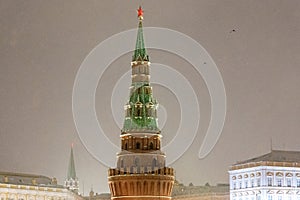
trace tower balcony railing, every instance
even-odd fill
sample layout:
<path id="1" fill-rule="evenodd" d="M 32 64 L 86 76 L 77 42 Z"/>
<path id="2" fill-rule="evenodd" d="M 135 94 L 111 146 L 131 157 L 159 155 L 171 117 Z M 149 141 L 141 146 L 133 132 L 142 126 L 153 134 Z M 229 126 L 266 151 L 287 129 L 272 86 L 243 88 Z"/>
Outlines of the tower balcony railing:
<path id="1" fill-rule="evenodd" d="M 174 169 L 172 168 L 166 167 L 160 168 L 156 167 L 152 168 L 154 167 L 129 167 L 127 168 L 121 168 L 109 169 L 108 172 L 108 176 L 126 175 L 143 174 L 148 175 L 146 174 L 153 175 L 163 175 L 174 176 Z"/>

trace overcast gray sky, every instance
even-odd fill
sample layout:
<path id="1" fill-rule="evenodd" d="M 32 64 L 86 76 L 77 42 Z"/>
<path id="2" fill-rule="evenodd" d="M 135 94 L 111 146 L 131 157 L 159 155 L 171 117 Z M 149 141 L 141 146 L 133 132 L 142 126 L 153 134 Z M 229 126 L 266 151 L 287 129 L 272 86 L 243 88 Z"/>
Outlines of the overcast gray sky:
<path id="1" fill-rule="evenodd" d="M 211 183 L 227 182 L 227 171 L 229 166 L 239 160 L 243 160 L 269 152 L 271 137 L 274 149 L 295 150 L 300 151 L 299 143 L 300 115 L 300 55 L 300 1 L 296 0 L 236 0 L 138 1 L 60 0 L 46 1 L 30 0 L 26 1 L 12 0 L 0 0 L 0 7 L 0 145 L 0 170 L 40 174 L 57 177 L 62 184 L 66 176 L 71 143 L 74 142 L 74 151 L 77 174 L 81 182 L 81 192 L 84 186 L 87 195 L 92 185 L 96 192 L 108 192 L 106 167 L 98 162 L 88 153 L 78 137 L 72 115 L 72 89 L 77 71 L 87 54 L 102 41 L 114 34 L 137 27 L 136 9 L 141 4 L 145 11 L 144 26 L 163 27 L 179 31 L 193 38 L 206 49 L 218 66 L 224 81 L 227 97 L 227 116 L 222 134 L 216 146 L 206 158 L 199 160 L 197 155 L 210 117 L 210 102 L 206 87 L 201 76 L 196 76 L 191 66 L 183 60 L 167 52 L 149 51 L 152 62 L 163 63 L 175 68 L 189 79 L 200 100 L 201 110 L 201 119 L 199 133 L 192 145 L 184 155 L 172 165 L 176 170 L 176 179 L 187 184 L 192 182 L 196 185 Z M 113 63 L 99 83 L 96 98 L 97 113 L 106 133 L 114 141 L 118 143 L 119 129 L 112 120 L 109 100 L 114 81 L 130 68 L 131 54 L 126 54 Z M 165 96 L 172 96 L 164 88 L 154 87 L 156 99 L 168 109 L 176 108 L 176 102 L 171 104 Z M 176 127 L 167 119 L 166 125 L 163 131 L 165 142 L 171 140 Z M 127 96 L 119 101 L 126 101 Z"/>

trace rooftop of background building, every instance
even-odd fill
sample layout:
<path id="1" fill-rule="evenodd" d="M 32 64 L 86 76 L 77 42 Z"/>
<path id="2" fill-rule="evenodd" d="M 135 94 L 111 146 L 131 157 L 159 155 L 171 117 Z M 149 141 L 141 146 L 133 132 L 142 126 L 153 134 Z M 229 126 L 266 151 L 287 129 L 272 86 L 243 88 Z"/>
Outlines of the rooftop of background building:
<path id="1" fill-rule="evenodd" d="M 207 183 L 203 186 L 195 186 L 191 183 L 187 186 L 184 185 L 179 183 L 180 184 L 174 184 L 172 195 L 173 197 L 177 196 L 196 195 L 201 195 L 216 194 L 225 194 L 229 192 L 229 184 L 217 184 L 216 186 L 212 186 Z"/>
<path id="2" fill-rule="evenodd" d="M 59 185 L 57 185 L 57 181 L 56 178 L 50 178 L 46 176 L 33 174 L 20 173 L 8 172 L 0 172 L 0 183 L 8 184 L 25 185 L 39 186 L 56 187 L 63 188 L 63 186 Z"/>
<path id="3" fill-rule="evenodd" d="M 172 197 L 191 196 L 202 196 L 206 195 L 208 196 L 212 194 L 216 195 L 220 194 L 221 195 L 225 195 L 229 193 L 229 184 L 217 184 L 216 186 L 212 186 L 207 183 L 203 186 L 195 186 L 191 183 L 187 186 L 177 181 L 175 181 L 175 182 L 172 193 Z M 92 196 L 89 196 L 83 197 L 87 200 L 106 200 L 110 199 L 110 194 L 108 193 L 97 194 L 92 193 Z"/>
<path id="4" fill-rule="evenodd" d="M 278 162 L 300 162 L 300 152 L 298 151 L 289 151 L 275 150 L 270 151 L 272 152 L 254 158 L 243 161 L 237 162 L 237 164 L 243 164 L 253 162 L 267 161 Z"/>

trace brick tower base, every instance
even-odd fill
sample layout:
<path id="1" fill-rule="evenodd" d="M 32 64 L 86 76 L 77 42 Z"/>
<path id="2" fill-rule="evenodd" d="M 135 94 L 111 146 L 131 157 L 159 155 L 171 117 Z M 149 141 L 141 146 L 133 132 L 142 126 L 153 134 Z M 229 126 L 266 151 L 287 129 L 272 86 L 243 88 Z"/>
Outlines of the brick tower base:
<path id="1" fill-rule="evenodd" d="M 108 181 L 111 192 L 111 200 L 139 200 L 141 199 L 146 200 L 163 199 L 167 200 L 171 199 L 171 194 L 174 182 L 174 172 L 172 168 L 164 168 L 160 169 L 147 173 L 128 173 L 115 169 L 110 169 L 109 172 Z"/>

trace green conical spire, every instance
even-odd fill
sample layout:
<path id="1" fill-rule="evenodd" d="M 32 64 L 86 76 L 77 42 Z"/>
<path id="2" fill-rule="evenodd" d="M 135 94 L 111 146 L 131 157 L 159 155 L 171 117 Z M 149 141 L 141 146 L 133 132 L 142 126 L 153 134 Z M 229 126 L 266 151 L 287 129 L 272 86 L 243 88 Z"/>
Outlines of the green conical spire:
<path id="1" fill-rule="evenodd" d="M 69 163 L 68 170 L 67 178 L 68 180 L 72 178 L 74 181 L 77 177 L 76 176 L 75 165 L 73 153 L 73 145 L 72 143 L 70 157 Z"/>
<path id="2" fill-rule="evenodd" d="M 138 15 L 139 21 L 137 37 L 135 50 L 134 53 L 132 60 L 133 61 L 149 61 L 149 58 L 146 51 L 144 42 L 143 33 L 143 27 L 142 23 L 143 17 L 143 11 L 140 6 L 138 10 Z"/>
<path id="3" fill-rule="evenodd" d="M 136 48 L 134 52 L 132 65 L 132 83 L 130 89 L 130 93 L 129 100 L 125 107 L 125 119 L 122 131 L 123 133 L 140 131 L 145 132 L 150 132 L 159 133 L 160 131 L 157 125 L 157 110 L 158 104 L 153 96 L 152 92 L 152 88 L 149 81 L 150 79 L 150 64 L 148 56 L 146 52 L 143 35 L 143 29 L 142 25 L 143 15 L 143 11 L 140 6 L 138 10 L 139 26 L 137 34 Z"/>

